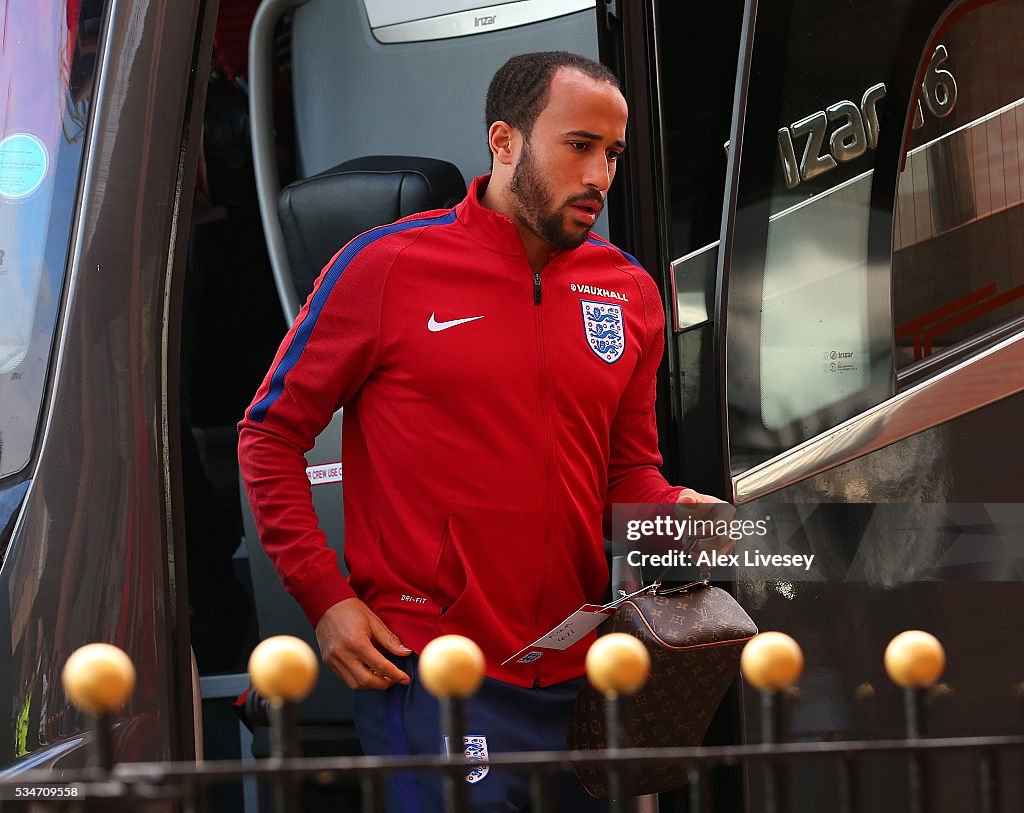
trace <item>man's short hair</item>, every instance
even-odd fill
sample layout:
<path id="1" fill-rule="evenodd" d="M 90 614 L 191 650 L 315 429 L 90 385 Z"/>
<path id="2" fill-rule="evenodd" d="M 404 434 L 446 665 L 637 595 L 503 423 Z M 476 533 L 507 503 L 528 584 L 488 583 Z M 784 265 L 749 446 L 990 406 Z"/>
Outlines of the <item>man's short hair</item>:
<path id="1" fill-rule="evenodd" d="M 522 54 L 513 56 L 494 74 L 487 92 L 485 114 L 485 127 L 489 128 L 496 121 L 505 121 L 528 138 L 538 116 L 547 104 L 551 80 L 558 70 L 564 68 L 576 70 L 596 80 L 607 82 L 620 90 L 618 79 L 606 66 L 580 55 L 563 51 L 547 51 Z"/>

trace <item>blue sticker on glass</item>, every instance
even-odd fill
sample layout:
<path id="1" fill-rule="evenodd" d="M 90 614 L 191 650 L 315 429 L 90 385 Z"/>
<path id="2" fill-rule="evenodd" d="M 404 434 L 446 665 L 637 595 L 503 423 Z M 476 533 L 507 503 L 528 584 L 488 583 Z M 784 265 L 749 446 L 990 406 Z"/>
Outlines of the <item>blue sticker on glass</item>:
<path id="1" fill-rule="evenodd" d="M 48 156 L 44 143 L 31 134 L 18 133 L 6 137 L 0 143 L 0 196 L 10 199 L 24 198 L 36 190 L 41 184 L 46 174 L 48 165 Z"/>

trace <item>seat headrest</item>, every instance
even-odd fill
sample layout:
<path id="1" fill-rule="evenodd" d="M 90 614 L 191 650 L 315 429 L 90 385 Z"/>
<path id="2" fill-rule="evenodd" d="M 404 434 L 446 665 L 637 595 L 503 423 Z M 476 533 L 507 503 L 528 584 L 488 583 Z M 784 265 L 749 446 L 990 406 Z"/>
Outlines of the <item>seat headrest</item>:
<path id="1" fill-rule="evenodd" d="M 449 208 L 465 197 L 467 186 L 458 168 L 449 162 L 427 158 L 396 156 L 369 156 L 351 160 L 313 176 L 292 183 L 283 190 L 279 199 L 278 210 L 292 277 L 300 302 L 306 299 L 323 267 L 337 251 L 355 236 L 372 228 L 427 210 Z"/>

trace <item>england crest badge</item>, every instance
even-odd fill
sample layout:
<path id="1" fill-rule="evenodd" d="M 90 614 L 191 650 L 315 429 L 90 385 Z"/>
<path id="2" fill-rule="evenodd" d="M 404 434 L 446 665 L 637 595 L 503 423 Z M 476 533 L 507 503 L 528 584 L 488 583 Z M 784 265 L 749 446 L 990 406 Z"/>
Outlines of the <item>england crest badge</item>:
<path id="1" fill-rule="evenodd" d="M 464 752 L 467 759 L 479 762 L 486 762 L 489 757 L 486 736 L 478 735 L 469 735 L 464 737 Z M 489 766 L 483 765 L 472 769 L 465 775 L 465 781 L 471 784 L 475 784 L 485 778 L 489 771 Z M 444 737 L 445 750 L 447 754 L 451 753 L 449 740 L 448 736 Z"/>
<path id="2" fill-rule="evenodd" d="M 586 340 L 594 353 L 605 362 L 610 364 L 616 362 L 623 354 L 625 343 L 625 327 L 621 305 L 581 300 L 582 315 Z"/>

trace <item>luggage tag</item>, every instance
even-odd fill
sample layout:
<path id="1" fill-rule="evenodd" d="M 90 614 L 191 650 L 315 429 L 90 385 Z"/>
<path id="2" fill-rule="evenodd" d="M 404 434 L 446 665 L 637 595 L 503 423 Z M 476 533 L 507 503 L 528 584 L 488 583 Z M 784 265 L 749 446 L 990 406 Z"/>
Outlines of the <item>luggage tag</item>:
<path id="1" fill-rule="evenodd" d="M 611 617 L 622 602 L 639 595 L 660 593 L 663 580 L 670 570 L 666 569 L 651 583 L 631 593 L 622 595 L 606 605 L 585 604 L 557 625 L 550 631 L 502 662 L 501 667 L 513 663 L 525 665 L 539 660 L 546 650 L 567 650 Z M 697 510 L 705 512 L 710 510 L 718 512 L 720 519 L 726 517 L 731 520 L 735 515 L 736 508 L 728 503 L 700 503 Z M 701 565 L 701 581 L 688 584 L 669 590 L 665 594 L 687 590 L 699 584 L 708 585 L 711 572 Z M 686 536 L 685 552 L 690 554 L 702 539 L 711 538 L 714 534 Z M 690 509 L 691 504 L 684 504 L 675 508 Z"/>
<path id="2" fill-rule="evenodd" d="M 558 624 L 550 631 L 502 662 L 501 667 L 513 662 L 520 664 L 532 663 L 543 656 L 543 650 L 564 650 L 571 647 L 611 617 L 621 602 L 629 598 L 649 591 L 652 587 L 648 586 L 628 595 L 618 598 L 606 605 L 585 604 Z"/>

